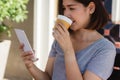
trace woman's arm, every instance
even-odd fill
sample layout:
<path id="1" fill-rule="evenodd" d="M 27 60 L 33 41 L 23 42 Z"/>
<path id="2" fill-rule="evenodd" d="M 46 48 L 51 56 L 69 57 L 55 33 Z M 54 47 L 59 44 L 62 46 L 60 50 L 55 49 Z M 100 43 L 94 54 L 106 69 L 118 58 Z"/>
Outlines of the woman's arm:
<path id="1" fill-rule="evenodd" d="M 82 74 L 79 68 L 78 64 L 76 60 L 75 54 L 72 44 L 68 30 L 61 24 L 59 24 L 61 23 L 57 24 L 56 28 L 54 30 L 53 35 L 57 42 L 58 42 L 64 53 L 65 64 L 66 74 L 67 80 L 102 80 L 100 78 L 92 73 L 86 72 L 84 76 Z"/>
<path id="2" fill-rule="evenodd" d="M 64 55 L 65 60 L 65 64 L 66 72 L 67 80 L 84 80 L 81 73 L 76 60 L 74 51 L 69 50 L 71 51 L 69 52 L 67 51 Z"/>
<path id="3" fill-rule="evenodd" d="M 93 73 L 87 70 L 88 71 L 85 71 L 84 75 L 82 75 L 79 68 L 75 57 L 75 53 L 71 51 L 67 54 L 66 52 L 65 55 L 65 64 L 66 70 L 67 80 L 102 80 L 102 79 Z"/>
<path id="4" fill-rule="evenodd" d="M 33 53 L 29 52 L 24 52 L 23 49 L 23 45 L 21 45 L 20 49 L 22 49 L 23 53 L 21 53 L 21 58 L 22 56 L 23 62 L 24 62 L 26 67 L 35 80 L 51 80 L 52 74 L 53 69 L 54 57 L 48 58 L 48 60 L 45 72 L 44 72 L 37 68 L 32 59 L 33 57 Z"/>
<path id="5" fill-rule="evenodd" d="M 28 68 L 29 71 L 34 78 L 36 80 L 53 80 L 51 79 L 52 75 L 52 69 L 53 71 L 52 67 L 53 69 L 54 58 L 49 58 L 48 61 L 45 72 L 44 72 L 39 69 L 34 65 L 32 67 Z"/>

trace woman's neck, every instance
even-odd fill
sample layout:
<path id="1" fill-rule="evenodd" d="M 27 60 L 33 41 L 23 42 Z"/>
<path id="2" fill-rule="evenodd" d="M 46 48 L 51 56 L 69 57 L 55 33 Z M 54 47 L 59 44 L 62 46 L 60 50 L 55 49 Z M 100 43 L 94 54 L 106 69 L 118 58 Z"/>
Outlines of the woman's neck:
<path id="1" fill-rule="evenodd" d="M 101 37 L 103 36 L 101 35 L 95 30 L 81 29 L 78 31 L 73 31 L 70 33 L 72 38 L 76 40 L 83 41 L 92 41 L 100 38 Z"/>

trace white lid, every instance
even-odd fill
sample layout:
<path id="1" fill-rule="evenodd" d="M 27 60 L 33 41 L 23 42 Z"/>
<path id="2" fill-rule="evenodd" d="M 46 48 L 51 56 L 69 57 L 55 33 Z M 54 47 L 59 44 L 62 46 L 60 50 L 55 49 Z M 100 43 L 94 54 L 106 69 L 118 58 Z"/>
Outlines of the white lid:
<path id="1" fill-rule="evenodd" d="M 58 15 L 58 19 L 61 19 L 66 21 L 71 25 L 72 24 L 72 20 L 69 18 L 63 15 Z"/>

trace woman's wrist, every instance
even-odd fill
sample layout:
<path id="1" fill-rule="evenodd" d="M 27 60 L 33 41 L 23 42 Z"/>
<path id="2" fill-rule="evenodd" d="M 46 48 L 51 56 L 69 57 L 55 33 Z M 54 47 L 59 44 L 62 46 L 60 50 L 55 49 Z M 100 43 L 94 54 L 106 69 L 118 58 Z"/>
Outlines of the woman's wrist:
<path id="1" fill-rule="evenodd" d="M 28 65 L 26 65 L 26 67 L 28 70 L 34 67 L 35 65 L 36 64 L 32 63 Z"/>
<path id="2" fill-rule="evenodd" d="M 64 53 L 64 57 L 67 59 L 74 59 L 75 58 L 75 54 L 74 50 L 69 50 L 65 52 Z"/>
<path id="3" fill-rule="evenodd" d="M 65 49 L 64 54 L 69 54 L 67 55 L 74 54 L 74 52 L 73 48 L 67 50 L 66 51 Z"/>

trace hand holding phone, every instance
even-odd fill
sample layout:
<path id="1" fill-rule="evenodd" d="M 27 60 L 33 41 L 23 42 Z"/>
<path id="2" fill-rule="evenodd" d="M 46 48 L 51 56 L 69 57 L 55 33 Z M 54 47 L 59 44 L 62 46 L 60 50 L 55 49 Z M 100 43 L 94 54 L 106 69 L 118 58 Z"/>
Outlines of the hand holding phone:
<path id="1" fill-rule="evenodd" d="M 14 29 L 18 39 L 21 44 L 24 44 L 23 50 L 26 52 L 27 51 L 31 51 L 33 54 L 34 58 L 31 60 L 35 61 L 38 59 L 35 57 L 33 49 L 32 49 L 27 37 L 25 32 L 23 31 L 25 30 L 19 29 Z"/>

